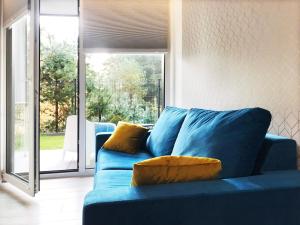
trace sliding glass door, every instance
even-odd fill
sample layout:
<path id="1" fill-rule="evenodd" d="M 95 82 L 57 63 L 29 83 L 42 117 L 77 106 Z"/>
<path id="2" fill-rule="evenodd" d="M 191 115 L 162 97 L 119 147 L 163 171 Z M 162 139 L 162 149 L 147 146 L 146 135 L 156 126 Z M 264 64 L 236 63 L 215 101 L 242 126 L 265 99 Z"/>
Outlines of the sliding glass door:
<path id="1" fill-rule="evenodd" d="M 38 29 L 37 30 L 38 1 L 31 0 L 31 4 L 26 2 L 22 7 L 22 14 L 20 11 L 11 18 L 6 20 L 3 39 L 4 45 L 4 59 L 5 83 L 4 92 L 5 97 L 2 106 L 5 106 L 5 110 L 6 114 L 2 121 L 6 126 L 4 131 L 5 135 L 5 146 L 6 154 L 4 179 L 18 187 L 29 194 L 34 195 L 39 189 L 39 173 L 38 136 L 38 112 L 38 82 L 39 78 L 38 67 L 38 45 L 37 41 Z M 19 0 L 12 1 L 4 1 L 4 11 L 7 4 L 11 10 L 13 6 L 21 6 Z"/>

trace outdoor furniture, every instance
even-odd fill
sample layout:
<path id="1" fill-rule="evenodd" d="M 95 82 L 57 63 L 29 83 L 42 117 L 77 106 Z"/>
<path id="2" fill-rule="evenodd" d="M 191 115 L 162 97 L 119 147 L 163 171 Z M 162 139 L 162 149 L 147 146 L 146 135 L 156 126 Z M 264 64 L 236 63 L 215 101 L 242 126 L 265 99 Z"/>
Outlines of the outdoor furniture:
<path id="1" fill-rule="evenodd" d="M 86 158 L 86 163 L 87 167 L 93 167 L 95 160 L 96 144 L 96 136 L 102 133 L 108 132 L 112 132 L 115 130 L 116 126 L 114 123 L 102 122 L 91 122 L 87 120 L 86 121 Z"/>
<path id="2" fill-rule="evenodd" d="M 65 159 L 66 153 L 69 152 L 77 152 L 77 117 L 76 115 L 72 115 L 67 117 L 65 133 L 64 142 L 63 155 L 63 159 Z"/>
<path id="3" fill-rule="evenodd" d="M 116 125 L 112 123 L 95 122 L 91 122 L 87 120 L 86 121 L 86 147 L 87 155 L 86 153 L 87 159 L 87 164 L 92 163 L 94 163 L 95 159 L 95 155 L 96 148 L 95 144 L 96 134 L 103 132 L 111 132 L 115 130 Z M 77 130 L 78 119 L 77 115 L 71 115 L 67 117 L 64 142 L 63 157 L 64 161 L 67 153 L 68 152 L 75 153 L 79 152 L 77 150 L 78 147 L 77 142 L 78 128 Z"/>

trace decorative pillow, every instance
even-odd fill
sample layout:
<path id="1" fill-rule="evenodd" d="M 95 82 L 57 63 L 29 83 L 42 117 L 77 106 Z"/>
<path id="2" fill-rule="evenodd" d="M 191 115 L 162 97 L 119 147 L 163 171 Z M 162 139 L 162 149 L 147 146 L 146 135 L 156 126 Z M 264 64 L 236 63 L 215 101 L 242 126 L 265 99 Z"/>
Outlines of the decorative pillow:
<path id="1" fill-rule="evenodd" d="M 175 142 L 179 131 L 186 115 L 188 110 L 179 108 L 167 106 L 164 110 L 160 116 L 147 140 L 146 146 L 150 153 L 151 153 L 155 156 L 170 155 L 172 151 Z"/>
<path id="2" fill-rule="evenodd" d="M 142 161 L 134 164 L 132 182 L 132 186 L 168 183 L 193 181 L 198 180 L 207 180 L 212 179 L 217 177 L 222 168 L 221 161 L 217 159 L 200 157 L 178 156 L 162 156 Z"/>
<path id="3" fill-rule="evenodd" d="M 141 147 L 143 143 L 144 137 L 147 133 L 148 131 L 149 130 L 139 125 L 134 124 L 125 122 L 119 122 L 115 130 L 106 142 L 104 143 L 103 147 L 106 149 L 124 152 L 133 154 L 137 152 Z"/>
<path id="4" fill-rule="evenodd" d="M 230 111 L 215 111 L 200 109 L 191 109 L 188 113 L 184 121 L 173 149 L 172 155 L 183 155 L 207 157 L 217 158 L 222 161 L 223 169 L 221 175 L 222 178 L 245 176 L 251 175 L 254 168 L 255 161 L 265 136 L 271 120 L 271 115 L 269 111 L 259 108 L 247 108 L 245 109 Z"/>

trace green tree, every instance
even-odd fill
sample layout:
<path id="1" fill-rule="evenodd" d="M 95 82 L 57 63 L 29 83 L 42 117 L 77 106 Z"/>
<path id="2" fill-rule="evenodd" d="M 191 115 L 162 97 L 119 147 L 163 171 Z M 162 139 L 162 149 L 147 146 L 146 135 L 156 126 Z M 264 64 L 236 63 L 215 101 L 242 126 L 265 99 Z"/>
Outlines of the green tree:
<path id="1" fill-rule="evenodd" d="M 104 116 L 102 115 L 107 115 L 108 112 L 109 114 L 109 108 L 112 95 L 111 92 L 103 83 L 101 76 L 97 76 L 97 73 L 92 70 L 90 66 L 87 63 L 86 68 L 86 97 L 87 117 L 88 119 L 94 121 L 102 121 L 102 119 L 107 119 L 102 117 Z"/>
<path id="2" fill-rule="evenodd" d="M 71 102 L 74 97 L 75 87 L 76 82 L 73 81 L 76 79 L 77 71 L 76 52 L 74 52 L 75 46 L 65 43 L 66 42 L 60 43 L 56 42 L 53 37 L 49 36 L 47 41 L 41 42 L 41 60 L 40 71 L 41 75 L 40 84 L 40 98 L 41 102 L 47 102 L 54 106 L 54 116 L 55 120 L 50 124 L 50 129 L 54 129 L 55 132 L 58 132 L 64 127 L 59 125 L 64 123 L 65 118 L 68 113 L 71 109 L 70 108 Z"/>
<path id="3" fill-rule="evenodd" d="M 135 57 L 131 57 L 131 55 L 123 55 L 119 54 L 109 58 L 104 65 L 103 72 L 99 75 L 104 78 L 104 83 L 108 86 L 113 90 L 113 95 L 111 99 L 112 106 L 113 105 L 110 118 L 116 118 L 116 114 L 123 117 L 119 119 L 135 122 L 140 122 L 140 112 L 144 106 L 144 97 L 146 92 L 143 86 L 145 82 L 145 77 L 142 69 L 138 63 L 135 59 Z"/>
<path id="4" fill-rule="evenodd" d="M 163 84 L 161 83 L 162 79 L 162 63 L 161 65 L 163 55 L 136 55 L 136 60 L 141 67 L 146 78 L 145 80 L 144 87 L 145 91 L 146 89 L 145 101 L 154 103 L 155 101 L 158 102 L 158 98 L 160 97 L 161 98 L 163 96 L 158 96 L 159 93 L 158 88 L 162 86 Z"/>
<path id="5" fill-rule="evenodd" d="M 95 118 L 99 120 L 113 122 L 115 123 L 121 120 L 139 123 L 154 123 L 157 118 L 158 112 L 160 109 L 159 101 L 162 96 L 162 91 L 160 96 L 158 89 L 161 89 L 161 84 L 158 83 L 161 81 L 162 67 L 161 63 L 162 57 L 161 55 L 142 55 L 116 54 L 108 58 L 103 65 L 103 68 L 99 71 L 95 72 L 89 64 L 86 68 L 87 72 L 86 78 L 87 86 L 87 114 L 90 119 Z"/>

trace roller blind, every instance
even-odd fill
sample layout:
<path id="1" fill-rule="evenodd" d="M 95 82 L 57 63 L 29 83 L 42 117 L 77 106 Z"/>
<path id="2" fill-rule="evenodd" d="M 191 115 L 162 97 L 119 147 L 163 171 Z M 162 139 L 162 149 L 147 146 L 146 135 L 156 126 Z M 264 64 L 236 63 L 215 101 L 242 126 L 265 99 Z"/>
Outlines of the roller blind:
<path id="1" fill-rule="evenodd" d="M 9 24 L 15 19 L 24 14 L 27 10 L 28 0 L 3 0 L 3 22 L 4 26 L 8 25 Z"/>
<path id="2" fill-rule="evenodd" d="M 83 45 L 84 49 L 123 49 L 136 51 L 148 49 L 152 49 L 163 50 L 167 49 L 168 41 L 169 13 L 169 0 L 87 0 L 80 0 L 80 6 L 82 31 Z"/>
<path id="3" fill-rule="evenodd" d="M 45 15 L 70 16 L 77 16 L 78 14 L 78 0 L 40 0 L 40 13 L 41 15 Z"/>

